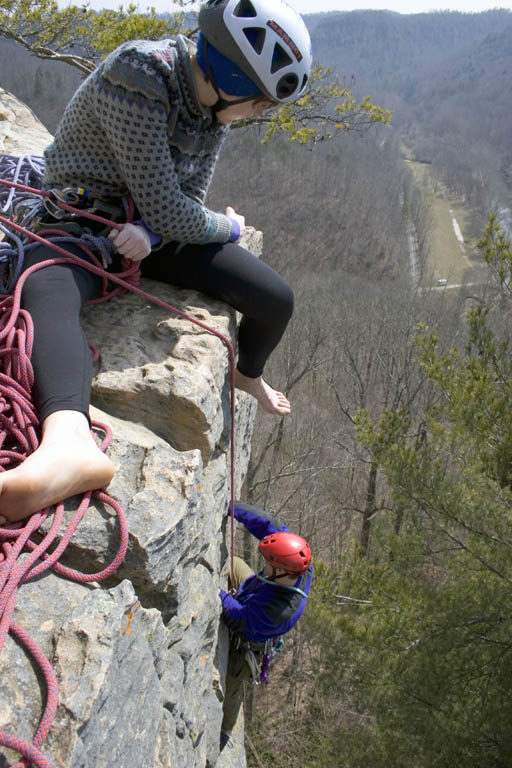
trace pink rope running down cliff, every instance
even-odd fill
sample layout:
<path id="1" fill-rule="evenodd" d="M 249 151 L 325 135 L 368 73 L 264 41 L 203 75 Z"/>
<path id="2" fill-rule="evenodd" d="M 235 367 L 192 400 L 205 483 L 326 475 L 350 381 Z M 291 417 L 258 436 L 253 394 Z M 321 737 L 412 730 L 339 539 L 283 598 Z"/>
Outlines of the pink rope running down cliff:
<path id="1" fill-rule="evenodd" d="M 32 742 L 26 742 L 13 735 L 0 730 L 0 744 L 16 751 L 23 757 L 14 768 L 24 768 L 31 765 L 41 768 L 53 768 L 41 750 L 58 708 L 58 683 L 50 663 L 36 642 L 20 627 L 11 621 L 20 584 L 36 577 L 51 568 L 58 574 L 81 583 L 102 580 L 116 571 L 125 556 L 128 543 L 128 531 L 124 511 L 116 501 L 102 491 L 87 492 L 62 535 L 58 536 L 64 516 L 64 504 L 57 504 L 52 523 L 40 542 L 36 544 L 30 537 L 39 530 L 50 513 L 49 508 L 34 514 L 26 520 L 0 526 L 0 653 L 9 632 L 20 642 L 39 667 L 46 681 L 47 691 L 45 708 Z M 13 294 L 0 302 L 0 472 L 12 468 L 38 448 L 38 420 L 30 397 L 34 378 L 30 361 L 33 339 L 33 326 L 29 313 L 20 308 L 22 286 L 28 276 L 38 269 L 62 263 L 78 264 L 103 278 L 104 294 L 100 301 L 122 292 L 131 291 L 162 308 L 196 325 L 220 339 L 227 348 L 230 365 L 230 387 L 231 435 L 230 454 L 231 548 L 230 563 L 231 577 L 234 584 L 234 484 L 235 480 L 234 389 L 235 354 L 230 340 L 215 329 L 139 288 L 138 283 L 140 271 L 137 263 L 127 262 L 128 269 L 122 273 L 107 273 L 92 252 L 77 239 L 77 243 L 94 263 L 89 263 L 46 238 L 29 231 L 12 221 L 0 215 L 0 224 L 52 249 L 60 256 L 40 263 L 23 272 L 18 280 Z M 91 497 L 113 508 L 117 516 L 120 533 L 119 549 L 112 563 L 99 573 L 84 574 L 63 566 L 58 561 L 88 508 Z M 121 225 L 58 201 L 59 205 L 66 210 L 119 229 Z M 52 196 L 49 192 L 0 179 L 0 183 L 33 195 Z M 100 448 L 105 451 L 113 437 L 108 426 L 92 421 L 94 428 L 105 433 Z M 53 237 L 68 237 L 67 233 L 55 229 L 44 231 Z M 109 294 L 106 290 L 108 280 L 118 286 Z M 25 550 L 30 552 L 18 563 L 18 556 Z M 47 552 L 57 538 L 58 544 L 52 552 Z"/>

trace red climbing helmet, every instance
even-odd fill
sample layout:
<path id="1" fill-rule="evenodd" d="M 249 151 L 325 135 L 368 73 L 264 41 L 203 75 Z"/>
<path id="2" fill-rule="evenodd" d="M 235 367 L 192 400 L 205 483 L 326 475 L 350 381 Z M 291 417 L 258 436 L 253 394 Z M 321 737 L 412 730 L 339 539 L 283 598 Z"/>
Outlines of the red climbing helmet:
<path id="1" fill-rule="evenodd" d="M 306 540 L 296 534 L 288 532 L 277 532 L 264 537 L 260 542 L 258 549 L 268 563 L 273 566 L 291 572 L 300 574 L 305 572 L 309 566 L 312 558 L 310 548 Z"/>

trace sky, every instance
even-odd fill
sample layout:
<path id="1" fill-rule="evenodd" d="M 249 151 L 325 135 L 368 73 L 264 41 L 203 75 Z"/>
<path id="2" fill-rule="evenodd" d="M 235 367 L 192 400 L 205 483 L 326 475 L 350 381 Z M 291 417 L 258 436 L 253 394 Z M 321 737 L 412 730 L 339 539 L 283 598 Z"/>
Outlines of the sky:
<path id="1" fill-rule="evenodd" d="M 301 13 L 322 12 L 322 11 L 368 9 L 389 10 L 405 14 L 427 12 L 435 10 L 449 10 L 465 12 L 477 12 L 498 7 L 512 9 L 512 0 L 460 0 L 369 0 L 365 3 L 354 0 L 288 0 L 289 4 Z"/>
<path id="2" fill-rule="evenodd" d="M 498 7 L 512 10 L 512 0 L 365 0 L 322 0 L 288 0 L 289 4 L 301 14 L 336 10 L 347 11 L 363 9 L 389 10 L 405 14 L 427 12 L 434 10 L 449 10 L 465 12 L 477 12 Z M 155 7 L 158 12 L 172 10 L 172 0 L 132 0 L 143 11 L 148 7 Z M 121 3 L 126 7 L 130 0 L 90 0 L 89 4 L 92 9 L 111 8 L 118 8 Z M 60 2 L 64 6 L 67 2 Z M 80 4 L 75 0 L 74 4 Z"/>

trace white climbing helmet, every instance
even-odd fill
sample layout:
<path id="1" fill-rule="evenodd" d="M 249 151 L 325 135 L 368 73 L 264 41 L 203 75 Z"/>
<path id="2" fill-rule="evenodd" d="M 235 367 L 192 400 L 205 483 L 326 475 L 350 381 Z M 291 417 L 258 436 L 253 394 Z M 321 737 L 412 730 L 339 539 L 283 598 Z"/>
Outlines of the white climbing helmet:
<path id="1" fill-rule="evenodd" d="M 283 0 L 209 0 L 199 11 L 198 24 L 208 42 L 241 69 L 272 101 L 293 102 L 305 91 L 312 63 L 311 40 L 307 29 L 300 15 Z"/>

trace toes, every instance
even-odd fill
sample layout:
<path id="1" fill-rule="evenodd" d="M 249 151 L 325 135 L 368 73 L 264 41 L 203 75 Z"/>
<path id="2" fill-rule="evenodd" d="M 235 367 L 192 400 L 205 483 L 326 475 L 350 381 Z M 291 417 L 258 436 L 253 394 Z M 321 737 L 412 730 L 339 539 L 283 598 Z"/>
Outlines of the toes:
<path id="1" fill-rule="evenodd" d="M 273 389 L 260 377 L 257 379 L 250 379 L 240 374 L 236 370 L 235 374 L 237 387 L 250 394 L 257 400 L 265 411 L 272 414 L 284 415 L 290 412 L 291 408 L 287 397 L 281 392 Z"/>
<path id="2" fill-rule="evenodd" d="M 284 397 L 283 399 L 279 399 L 279 401 L 275 403 L 273 408 L 271 412 L 277 413 L 283 415 L 290 413 L 291 409 L 289 402 Z"/>
<path id="3" fill-rule="evenodd" d="M 271 399 L 272 405 L 272 411 L 279 414 L 285 414 L 289 413 L 291 409 L 289 401 L 283 393 L 275 391 L 272 391 Z"/>

